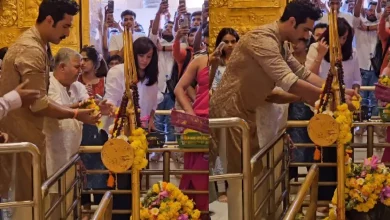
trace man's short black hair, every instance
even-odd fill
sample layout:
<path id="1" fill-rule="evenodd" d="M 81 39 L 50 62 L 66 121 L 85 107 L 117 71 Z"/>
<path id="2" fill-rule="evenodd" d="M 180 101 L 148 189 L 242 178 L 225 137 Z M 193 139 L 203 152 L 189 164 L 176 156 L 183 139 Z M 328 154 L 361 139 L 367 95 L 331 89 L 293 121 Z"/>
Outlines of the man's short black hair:
<path id="1" fill-rule="evenodd" d="M 123 63 L 123 58 L 121 56 L 117 55 L 115 55 L 111 56 L 108 60 L 107 63 L 111 63 L 109 62 L 116 60 L 120 63 Z"/>
<path id="2" fill-rule="evenodd" d="M 372 1 L 368 3 L 368 7 L 372 6 L 376 6 L 379 4 L 376 2 Z"/>
<path id="3" fill-rule="evenodd" d="M 39 8 L 39 13 L 38 17 L 36 21 L 39 24 L 43 22 L 46 18 L 47 16 L 51 16 L 53 18 L 54 22 L 53 28 L 60 21 L 64 19 L 65 14 L 72 15 L 70 16 L 75 16 L 79 11 L 79 6 L 75 0 L 43 0 L 40 5 Z"/>
<path id="4" fill-rule="evenodd" d="M 314 26 L 313 30 L 313 34 L 314 33 L 316 29 L 328 28 L 328 24 L 324 23 L 318 23 Z"/>
<path id="5" fill-rule="evenodd" d="M 121 17 L 122 21 L 124 17 L 127 16 L 133 16 L 135 20 L 136 18 L 136 13 L 130 10 L 126 10 L 122 12 L 121 15 Z"/>
<path id="6" fill-rule="evenodd" d="M 296 27 L 300 24 L 304 23 L 309 19 L 316 21 L 320 19 L 322 17 L 322 13 L 321 9 L 317 7 L 309 0 L 294 0 L 287 4 L 285 8 L 282 16 L 280 19 L 281 22 L 286 22 L 289 18 L 294 17 L 296 21 Z"/>
<path id="7" fill-rule="evenodd" d="M 202 11 L 196 11 L 191 14 L 191 18 L 195 17 L 196 16 L 201 16 L 202 15 Z"/>

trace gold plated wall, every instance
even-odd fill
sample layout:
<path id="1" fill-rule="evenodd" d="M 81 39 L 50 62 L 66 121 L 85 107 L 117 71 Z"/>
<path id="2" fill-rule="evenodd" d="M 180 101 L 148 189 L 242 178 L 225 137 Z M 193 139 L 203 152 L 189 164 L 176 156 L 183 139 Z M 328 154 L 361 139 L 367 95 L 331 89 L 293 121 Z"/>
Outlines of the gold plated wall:
<path id="1" fill-rule="evenodd" d="M 23 32 L 35 24 L 35 21 L 38 15 L 38 10 L 41 0 L 0 0 L 0 47 L 10 46 L 17 38 Z M 52 49 L 54 54 L 62 47 L 68 47 L 79 51 L 81 43 L 80 40 L 81 33 L 80 22 L 80 12 L 74 19 L 74 25 L 68 38 L 62 41 L 60 45 L 52 45 Z M 81 14 L 89 14 L 89 8 L 85 8 L 85 13 L 82 8 Z M 83 23 L 89 23 L 89 20 L 83 19 Z M 75 0 L 79 3 L 80 3 L 80 0 Z"/>
<path id="2" fill-rule="evenodd" d="M 225 27 L 231 27 L 238 31 L 239 35 L 243 35 L 248 31 L 253 29 L 261 25 L 266 24 L 279 19 L 286 4 L 286 0 L 210 0 L 210 16 L 209 20 L 210 36 L 210 47 L 214 48 L 216 38 L 220 30 Z"/>

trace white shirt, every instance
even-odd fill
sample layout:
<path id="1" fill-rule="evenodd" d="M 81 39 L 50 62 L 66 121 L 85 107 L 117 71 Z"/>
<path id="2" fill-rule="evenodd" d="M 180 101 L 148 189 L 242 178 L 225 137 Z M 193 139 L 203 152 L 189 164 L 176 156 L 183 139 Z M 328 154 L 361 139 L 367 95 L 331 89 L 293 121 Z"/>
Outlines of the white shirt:
<path id="1" fill-rule="evenodd" d="M 366 19 L 367 18 L 359 17 L 355 17 L 354 15 L 353 22 L 353 27 L 355 32 L 356 42 L 357 55 L 359 62 L 360 68 L 364 70 L 370 70 L 371 68 L 371 62 L 370 60 L 374 53 L 375 53 L 375 49 L 377 42 L 377 31 L 364 31 L 359 29 L 358 27 L 360 26 L 361 22 L 365 25 L 367 26 L 376 25 L 379 23 L 379 20 L 375 22 L 371 22 Z"/>
<path id="2" fill-rule="evenodd" d="M 170 79 L 171 78 L 171 74 L 174 61 L 173 54 L 172 56 L 172 51 L 159 51 L 158 54 L 158 65 L 159 71 L 158 84 L 159 90 L 161 93 L 165 93 L 167 85 L 166 86 L 166 81 Z M 165 40 L 160 38 L 156 35 L 154 35 L 150 32 L 149 38 L 157 45 L 158 41 L 159 41 L 161 46 L 172 46 L 174 42 L 168 42 Z M 163 99 L 162 94 L 159 94 L 159 103 L 163 101 Z"/>
<path id="3" fill-rule="evenodd" d="M 0 97 L 0 120 L 7 115 L 8 112 L 21 107 L 22 105 L 22 101 L 20 95 L 14 90 L 6 94 L 2 97 Z"/>
<path id="4" fill-rule="evenodd" d="M 115 51 L 119 51 L 122 50 L 123 46 L 123 33 L 122 33 L 115 35 L 111 36 L 109 43 L 109 52 Z M 145 37 L 146 35 L 142 33 L 134 32 L 132 36 L 134 41 L 139 38 L 141 37 Z"/>
<path id="5" fill-rule="evenodd" d="M 289 104 L 278 104 L 274 103 L 264 102 L 265 103 L 256 108 L 256 120 L 257 134 L 260 148 L 265 147 L 278 133 L 280 131 L 285 128 L 287 124 L 288 114 L 288 108 Z M 275 90 L 283 90 L 279 87 L 275 87 L 274 91 Z"/>
<path id="6" fill-rule="evenodd" d="M 343 12 L 341 10 L 338 14 L 338 17 L 345 18 L 347 21 L 351 26 L 352 28 L 353 24 L 353 20 L 354 16 L 351 14 L 347 12 Z M 324 13 L 322 18 L 317 22 L 315 23 L 323 23 L 327 24 L 329 23 L 328 16 L 329 14 L 328 13 Z"/>
<path id="7" fill-rule="evenodd" d="M 346 86 L 346 88 L 352 88 L 352 85 L 357 84 L 357 85 L 361 85 L 362 79 L 361 80 L 361 75 L 359 67 L 359 61 L 358 61 L 356 49 L 353 49 L 353 51 L 352 58 L 346 61 L 342 61 L 343 68 L 344 74 L 344 82 Z M 306 60 L 305 66 L 307 67 L 313 65 L 311 64 L 317 61 L 315 61 L 317 57 L 318 53 L 317 49 L 318 47 L 318 43 L 313 43 L 310 47 L 307 55 Z M 330 67 L 330 63 L 323 59 L 320 66 L 318 75 L 322 78 L 326 80 Z"/>
<path id="8" fill-rule="evenodd" d="M 75 119 L 65 119 L 61 120 L 53 118 L 45 117 L 43 131 L 46 136 L 46 147 L 47 175 L 50 176 L 59 170 L 59 168 L 68 162 L 71 157 L 78 152 L 82 137 L 82 123 Z M 68 93 L 66 88 L 50 72 L 50 82 L 48 96 L 51 99 L 61 105 L 70 105 L 90 98 L 84 85 L 77 81 L 70 86 Z M 52 192 L 56 192 L 54 188 Z"/>
<path id="9" fill-rule="evenodd" d="M 124 64 L 120 64 L 111 68 L 108 73 L 106 79 L 105 91 L 105 95 L 104 99 L 108 99 L 106 101 L 118 107 L 120 106 L 123 95 L 124 95 L 125 89 Z M 139 94 L 139 102 L 141 110 L 141 118 L 146 117 L 144 116 L 149 116 L 152 110 L 156 110 L 158 105 L 157 98 L 158 92 L 159 94 L 158 84 L 156 83 L 151 86 L 146 86 L 147 80 L 142 81 L 144 82 L 138 82 L 137 86 Z"/>

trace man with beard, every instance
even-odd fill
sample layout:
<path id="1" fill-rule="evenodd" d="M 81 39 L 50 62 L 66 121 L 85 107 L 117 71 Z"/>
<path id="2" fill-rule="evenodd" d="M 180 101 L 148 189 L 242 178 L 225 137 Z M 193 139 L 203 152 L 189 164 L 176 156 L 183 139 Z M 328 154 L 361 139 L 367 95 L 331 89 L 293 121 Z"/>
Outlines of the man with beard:
<path id="1" fill-rule="evenodd" d="M 363 9 L 362 5 L 364 0 L 357 0 L 354 10 L 354 14 L 353 27 L 355 32 L 356 42 L 356 46 L 358 57 L 359 64 L 362 77 L 362 86 L 372 86 L 378 82 L 378 77 L 375 73 L 371 65 L 370 59 L 375 52 L 375 48 L 377 43 L 377 29 L 379 21 L 380 20 L 376 18 L 381 14 L 376 15 L 376 10 L 381 10 L 380 3 L 374 2 L 370 2 L 367 8 Z M 363 99 L 362 104 L 368 106 L 373 106 L 372 115 L 378 115 L 377 102 L 374 95 L 373 91 L 362 91 L 362 97 Z M 381 142 L 385 142 L 384 135 L 380 131 L 379 127 L 376 127 L 375 130 L 378 136 L 378 140 Z M 366 129 L 360 127 L 356 134 L 358 135 L 362 135 Z M 363 16 L 362 9 L 365 11 Z"/>
<path id="2" fill-rule="evenodd" d="M 60 105 L 51 100 L 47 95 L 49 83 L 49 73 L 50 61 L 48 56 L 49 52 L 49 43 L 58 44 L 64 39 L 69 36 L 73 21 L 73 17 L 79 12 L 79 7 L 75 0 L 43 0 L 39 7 L 39 14 L 35 25 L 23 33 L 9 49 L 4 57 L 0 81 L 0 97 L 12 90 L 24 81 L 29 80 L 29 84 L 24 87 L 27 89 L 38 90 L 40 93 L 38 98 L 34 103 L 29 106 L 12 111 L 0 121 L 0 129 L 9 135 L 9 142 L 29 142 L 34 144 L 39 148 L 41 155 L 41 170 L 42 180 L 45 181 L 46 171 L 46 161 L 45 136 L 43 132 L 44 117 L 60 119 L 76 119 L 85 123 L 94 124 L 100 119 L 91 115 L 92 110 L 81 110 Z M 32 200 L 32 179 L 31 156 L 27 153 L 19 153 L 15 155 L 17 167 L 13 167 L 13 154 L 1 155 L 0 161 L 3 169 L 0 170 L 0 194 L 6 193 L 12 184 L 16 201 Z M 23 207 L 16 210 L 12 219 L 19 220 L 28 220 L 33 218 L 32 207 Z M 12 177 L 12 173 L 15 173 L 15 177 Z M 15 168 L 15 172 L 11 171 Z"/>

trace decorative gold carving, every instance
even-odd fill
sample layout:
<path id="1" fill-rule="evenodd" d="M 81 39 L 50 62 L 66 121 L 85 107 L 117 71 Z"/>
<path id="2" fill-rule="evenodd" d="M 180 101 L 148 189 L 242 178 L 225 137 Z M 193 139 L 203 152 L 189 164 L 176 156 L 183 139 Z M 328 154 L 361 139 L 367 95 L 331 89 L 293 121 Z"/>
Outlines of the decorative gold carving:
<path id="1" fill-rule="evenodd" d="M 6 46 L 10 46 L 19 36 L 23 32 L 34 25 L 39 11 L 39 5 L 42 0 L 0 0 L 0 48 Z M 52 49 L 54 54 L 62 47 L 68 47 L 79 51 L 81 43 L 80 42 L 81 29 L 80 24 L 80 14 L 74 17 L 74 26 L 71 31 L 69 36 L 58 45 L 52 45 Z M 82 14 L 86 13 L 88 15 L 83 17 L 83 26 L 87 26 L 82 30 L 86 32 L 85 37 L 89 41 L 89 33 L 89 23 L 89 7 L 83 9 L 81 6 Z M 76 0 L 80 4 L 81 0 Z M 84 0 L 82 1 L 88 2 L 88 0 Z M 95 2 L 101 2 L 101 0 Z"/>
<path id="2" fill-rule="evenodd" d="M 210 3 L 210 7 L 220 7 L 227 6 L 227 4 L 228 0 L 211 0 Z"/>
<path id="3" fill-rule="evenodd" d="M 249 8 L 260 8 L 277 7 L 281 7 L 281 0 L 229 0 L 228 5 L 229 8 L 240 8 L 244 9 Z"/>
<path id="4" fill-rule="evenodd" d="M 210 49 L 215 48 L 215 43 L 216 37 L 221 29 L 225 27 L 230 27 L 235 29 L 239 34 L 241 36 L 257 27 L 277 20 L 281 15 L 286 4 L 287 0 L 210 0 L 210 22 L 209 26 L 210 30 Z"/>
<path id="5" fill-rule="evenodd" d="M 34 25 L 38 16 L 39 8 L 39 6 L 42 0 L 18 0 L 18 5 L 17 10 L 19 19 L 18 20 L 18 27 L 21 28 L 28 28 Z"/>
<path id="6" fill-rule="evenodd" d="M 2 0 L 4 1 L 0 1 L 0 27 L 9 27 L 13 26 L 16 22 L 17 18 L 17 0 Z"/>
<path id="7" fill-rule="evenodd" d="M 16 32 L 6 31 L 1 31 L 5 29 L 1 29 L 0 32 L 0 48 L 4 47 L 8 47 L 10 44 L 14 42 L 17 37 L 20 33 Z"/>
<path id="8" fill-rule="evenodd" d="M 81 9 L 82 21 L 82 29 L 81 46 L 90 44 L 90 16 L 90 1 L 88 0 L 81 0 L 81 5 L 82 5 Z"/>

